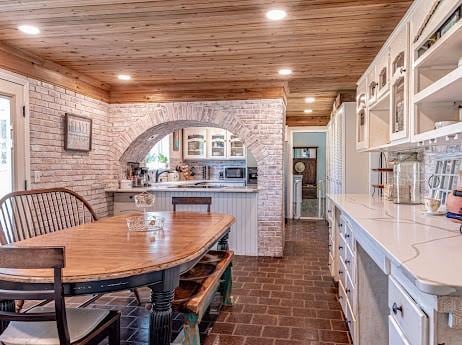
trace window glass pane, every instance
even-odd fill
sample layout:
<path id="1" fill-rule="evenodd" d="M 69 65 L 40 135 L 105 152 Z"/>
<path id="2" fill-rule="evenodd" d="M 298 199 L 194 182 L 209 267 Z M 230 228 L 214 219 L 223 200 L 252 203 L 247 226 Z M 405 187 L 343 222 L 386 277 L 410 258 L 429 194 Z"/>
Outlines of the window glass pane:
<path id="1" fill-rule="evenodd" d="M 12 151 L 11 128 L 11 100 L 8 98 L 0 97 L 0 181 L 3 181 L 0 185 L 0 197 L 12 191 L 12 160 L 11 155 Z"/>
<path id="2" fill-rule="evenodd" d="M 157 169 L 164 168 L 168 167 L 170 147 L 170 136 L 168 135 L 156 143 L 146 157 L 146 166 L 150 169 Z"/>

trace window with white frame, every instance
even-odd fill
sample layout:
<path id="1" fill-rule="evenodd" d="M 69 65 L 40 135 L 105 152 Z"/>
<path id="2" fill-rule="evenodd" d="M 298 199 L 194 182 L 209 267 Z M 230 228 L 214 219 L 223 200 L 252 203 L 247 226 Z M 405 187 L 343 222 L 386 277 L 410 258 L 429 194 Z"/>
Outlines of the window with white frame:
<path id="1" fill-rule="evenodd" d="M 148 154 L 145 159 L 147 168 L 154 170 L 154 169 L 167 168 L 169 160 L 170 143 L 169 134 L 155 144 L 152 148 Z"/>

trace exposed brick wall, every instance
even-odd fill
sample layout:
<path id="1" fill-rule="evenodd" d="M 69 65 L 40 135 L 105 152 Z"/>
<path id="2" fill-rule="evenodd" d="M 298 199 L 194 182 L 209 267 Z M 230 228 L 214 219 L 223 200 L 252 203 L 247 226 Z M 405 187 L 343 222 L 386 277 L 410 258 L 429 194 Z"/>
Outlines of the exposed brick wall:
<path id="1" fill-rule="evenodd" d="M 284 229 L 283 212 L 283 148 L 285 117 L 285 106 L 282 100 L 260 100 L 256 101 L 186 102 L 154 104 L 115 104 L 110 106 L 110 116 L 113 123 L 113 141 L 114 172 L 122 177 L 124 172 L 124 161 L 138 161 L 144 158 L 151 147 L 161 138 L 175 130 L 186 127 L 203 126 L 218 127 L 226 129 L 239 136 L 256 158 L 259 171 L 258 216 L 258 239 L 259 255 L 272 256 L 282 256 L 283 252 Z"/>
<path id="2" fill-rule="evenodd" d="M 62 88 L 31 79 L 29 92 L 30 104 L 30 132 L 32 188 L 67 187 L 83 195 L 91 204 L 98 216 L 107 216 L 111 211 L 112 201 L 108 199 L 105 192 L 106 182 L 110 167 L 109 157 L 110 153 L 111 139 L 108 134 L 110 129 L 107 104 Z M 64 150 L 64 119 L 65 113 L 71 113 L 88 117 L 93 119 L 93 131 L 92 150 L 88 153 L 73 152 Z M 40 172 L 40 182 L 34 183 L 34 172 Z"/>

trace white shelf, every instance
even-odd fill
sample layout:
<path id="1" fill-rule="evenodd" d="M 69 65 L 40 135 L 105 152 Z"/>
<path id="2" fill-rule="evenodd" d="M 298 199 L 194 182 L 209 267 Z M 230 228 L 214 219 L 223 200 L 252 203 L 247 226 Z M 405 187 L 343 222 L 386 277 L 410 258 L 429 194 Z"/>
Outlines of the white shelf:
<path id="1" fill-rule="evenodd" d="M 389 111 L 390 109 L 390 92 L 388 89 L 386 92 L 381 95 L 380 96 L 375 103 L 368 107 L 370 111 Z"/>
<path id="2" fill-rule="evenodd" d="M 436 102 L 454 102 L 462 100 L 462 66 L 456 69 L 437 81 L 418 93 L 414 97 L 414 104 Z"/>
<path id="3" fill-rule="evenodd" d="M 462 132 L 462 122 L 457 123 L 437 129 L 432 130 L 418 134 L 414 135 L 413 140 L 413 142 L 419 143 L 420 142 L 424 142 L 428 140 L 432 140 L 449 136 L 453 136 L 457 134 L 461 134 Z"/>
<path id="4" fill-rule="evenodd" d="M 415 61 L 414 66 L 415 68 L 420 67 L 427 67 L 439 65 L 439 66 L 446 65 L 457 65 L 458 60 L 462 55 L 462 19 L 452 27 L 452 28 L 421 56 Z M 418 50 L 418 47 L 414 48 Z"/>

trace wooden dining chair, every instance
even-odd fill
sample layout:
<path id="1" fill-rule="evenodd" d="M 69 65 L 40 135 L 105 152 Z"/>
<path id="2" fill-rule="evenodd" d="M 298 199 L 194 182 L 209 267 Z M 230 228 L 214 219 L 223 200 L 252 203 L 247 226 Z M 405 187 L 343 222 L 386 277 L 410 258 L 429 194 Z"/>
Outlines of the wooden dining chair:
<path id="1" fill-rule="evenodd" d="M 64 247 L 30 247 L 26 248 L 8 247 L 0 247 L 0 268 L 24 270 L 35 269 L 52 269 L 54 273 L 54 282 L 52 288 L 47 289 L 42 286 L 36 290 L 27 285 L 10 283 L 6 286 L 0 282 L 0 300 L 8 300 L 21 299 L 25 300 L 50 299 L 54 301 L 54 308 L 44 307 L 35 308 L 25 313 L 19 313 L 4 311 L 0 311 L 0 321 L 9 322 L 7 327 L 0 336 L 0 344 L 18 345 L 27 344 L 53 345 L 58 344 L 62 345 L 75 344 L 97 344 L 107 338 L 110 345 L 120 344 L 120 312 L 116 311 L 92 309 L 66 309 L 62 281 L 62 271 L 65 266 Z"/>
<path id="2" fill-rule="evenodd" d="M 179 205 L 206 205 L 207 207 L 207 212 L 209 213 L 211 212 L 211 208 L 212 198 L 210 197 L 172 197 L 172 199 L 173 211 L 176 212 L 176 206 Z"/>
<path id="3" fill-rule="evenodd" d="M 96 214 L 89 203 L 80 195 L 66 188 L 55 188 L 51 189 L 41 189 L 13 192 L 6 195 L 0 199 L 0 244 L 8 244 L 29 238 L 61 230 L 97 220 Z"/>
<path id="4" fill-rule="evenodd" d="M 54 188 L 52 189 L 39 189 L 14 192 L 7 194 L 0 199 L 0 245 L 14 243 L 26 239 L 76 226 L 97 220 L 96 214 L 89 203 L 81 196 L 74 191 L 64 188 Z M 18 312 L 23 308 L 24 301 L 18 300 L 16 304 Z M 97 295 L 82 305 L 83 306 L 87 305 L 96 299 Z M 46 300 L 38 304 L 46 304 Z"/>

